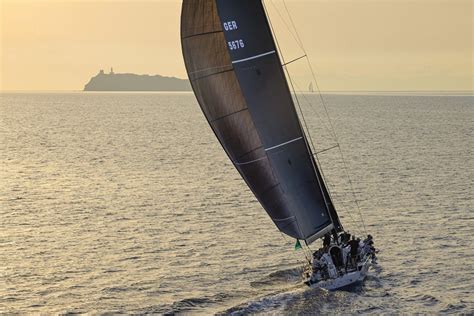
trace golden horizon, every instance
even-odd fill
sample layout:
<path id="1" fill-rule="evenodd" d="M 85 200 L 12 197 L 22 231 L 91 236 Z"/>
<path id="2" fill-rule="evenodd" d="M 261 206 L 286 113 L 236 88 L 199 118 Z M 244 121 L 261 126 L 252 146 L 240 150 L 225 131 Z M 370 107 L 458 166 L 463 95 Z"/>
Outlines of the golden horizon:
<path id="1" fill-rule="evenodd" d="M 287 5 L 313 65 L 316 69 L 321 91 L 473 91 L 472 5 L 470 1 L 375 1 L 362 0 L 357 2 L 337 1 L 287 1 Z M 156 74 L 181 78 L 187 78 L 182 59 L 179 31 L 181 1 L 23 1 L 1 0 L 1 91 L 60 91 L 81 90 L 86 82 L 101 69 L 113 67 L 118 73 Z M 302 53 L 285 25 L 288 21 L 282 1 L 266 1 L 267 8 L 287 61 Z M 301 64 L 294 64 L 290 70 L 303 89 L 311 79 Z"/>

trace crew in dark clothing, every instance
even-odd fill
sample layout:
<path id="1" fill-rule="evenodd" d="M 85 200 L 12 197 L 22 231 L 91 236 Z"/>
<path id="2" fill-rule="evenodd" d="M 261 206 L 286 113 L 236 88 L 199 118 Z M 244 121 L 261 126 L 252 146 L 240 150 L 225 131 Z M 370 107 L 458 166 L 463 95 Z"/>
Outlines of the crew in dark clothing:
<path id="1" fill-rule="evenodd" d="M 352 238 L 348 243 L 348 244 L 351 248 L 350 253 L 352 265 L 355 266 L 357 261 L 358 250 L 359 246 L 359 241 L 355 239 L 355 236 L 352 236 Z"/>
<path id="2" fill-rule="evenodd" d="M 374 245 L 373 237 L 369 234 L 365 240 L 364 239 L 365 248 L 365 252 L 369 254 L 370 254 L 373 264 L 374 262 L 375 264 L 377 259 L 375 253 L 376 251 Z"/>
<path id="3" fill-rule="evenodd" d="M 334 229 L 333 228 L 332 232 L 334 243 L 339 244 L 337 231 Z"/>
<path id="4" fill-rule="evenodd" d="M 325 234 L 323 241 L 323 247 L 326 248 L 330 246 L 331 237 L 329 233 Z"/>
<path id="5" fill-rule="evenodd" d="M 348 232 L 342 232 L 340 235 L 341 243 L 342 245 L 346 245 L 350 240 L 350 238 L 351 234 Z"/>
<path id="6" fill-rule="evenodd" d="M 337 246 L 333 246 L 330 250 L 330 254 L 334 264 L 338 269 L 344 266 L 341 248 Z"/>

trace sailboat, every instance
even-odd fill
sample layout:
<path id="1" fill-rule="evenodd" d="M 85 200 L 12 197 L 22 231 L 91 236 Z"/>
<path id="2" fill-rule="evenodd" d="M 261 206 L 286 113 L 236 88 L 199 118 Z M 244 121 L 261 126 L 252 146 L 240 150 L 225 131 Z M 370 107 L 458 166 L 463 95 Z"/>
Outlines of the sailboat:
<path id="1" fill-rule="evenodd" d="M 182 51 L 188 76 L 198 102 L 210 126 L 233 164 L 257 199 L 281 232 L 308 245 L 323 237 L 331 240 L 325 247 L 324 253 L 339 253 L 339 258 L 332 257 L 333 261 L 344 262 L 342 246 L 339 239 L 344 230 L 321 172 L 298 116 L 262 0 L 183 0 L 181 18 L 181 35 Z M 304 282 L 310 286 L 316 286 L 332 290 L 363 280 L 369 267 L 369 255 L 362 254 L 347 268 L 333 263 L 324 270 L 313 269 L 305 277 Z"/>
<path id="2" fill-rule="evenodd" d="M 308 92 L 313 93 L 314 91 L 313 85 L 311 81 L 308 87 Z"/>

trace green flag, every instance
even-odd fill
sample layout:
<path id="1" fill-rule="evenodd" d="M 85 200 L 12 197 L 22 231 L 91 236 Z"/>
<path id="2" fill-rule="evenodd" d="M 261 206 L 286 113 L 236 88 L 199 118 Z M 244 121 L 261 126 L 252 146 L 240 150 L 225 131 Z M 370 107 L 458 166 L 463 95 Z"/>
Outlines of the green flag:
<path id="1" fill-rule="evenodd" d="M 302 249 L 302 247 L 300 243 L 299 239 L 297 239 L 294 247 L 294 250 Z"/>

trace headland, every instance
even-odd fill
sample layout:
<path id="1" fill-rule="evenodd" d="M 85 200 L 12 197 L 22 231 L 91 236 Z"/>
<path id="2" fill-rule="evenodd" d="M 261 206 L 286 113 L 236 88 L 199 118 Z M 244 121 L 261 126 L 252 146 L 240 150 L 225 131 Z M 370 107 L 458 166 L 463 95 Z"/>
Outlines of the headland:
<path id="1" fill-rule="evenodd" d="M 180 79 L 175 77 L 167 77 L 159 75 L 140 75 L 129 73 L 114 73 L 113 69 L 111 69 L 110 73 L 107 74 L 101 69 L 98 74 L 91 78 L 89 82 L 84 87 L 84 91 L 190 91 L 191 87 L 189 81 L 184 79 Z"/>

